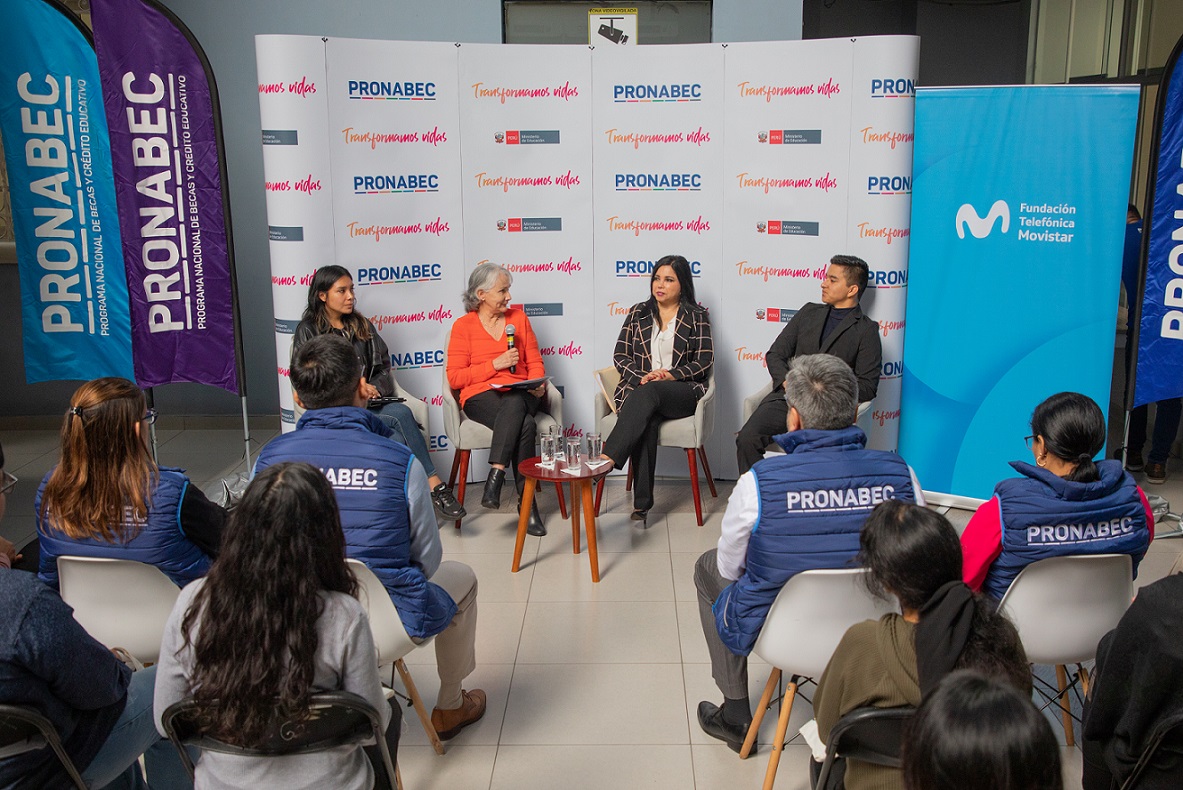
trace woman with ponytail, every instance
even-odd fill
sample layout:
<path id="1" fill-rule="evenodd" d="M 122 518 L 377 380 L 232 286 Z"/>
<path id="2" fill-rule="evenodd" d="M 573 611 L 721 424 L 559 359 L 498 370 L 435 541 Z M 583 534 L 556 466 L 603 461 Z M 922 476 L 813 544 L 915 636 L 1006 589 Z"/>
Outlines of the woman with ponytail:
<path id="1" fill-rule="evenodd" d="M 1032 690 L 1029 666 L 1016 629 L 989 601 L 973 594 L 961 580 L 961 554 L 955 529 L 941 514 L 921 506 L 890 499 L 874 508 L 860 534 L 859 563 L 867 568 L 866 583 L 872 594 L 885 599 L 897 598 L 902 614 L 888 614 L 876 621 L 865 621 L 848 629 L 820 679 L 813 702 L 819 735 L 824 742 L 841 717 L 859 707 L 917 706 L 952 670 L 971 668 L 1005 682 L 1029 696 Z M 845 765 L 844 785 L 849 790 L 903 790 L 903 779 L 900 770 L 853 760 Z"/>
<path id="2" fill-rule="evenodd" d="M 1064 392 L 1051 396 L 1037 406 L 1031 418 L 1031 434 L 1025 438 L 1036 463 L 1010 462 L 1022 476 L 997 483 L 993 497 L 978 508 L 961 537 L 965 581 L 974 591 L 980 590 L 1000 600 L 1023 567 L 1039 560 L 1066 555 L 1128 554 L 1132 557 L 1134 576 L 1153 536 L 1153 515 L 1146 497 L 1118 461 L 1093 459 L 1104 449 L 1107 430 L 1101 410 L 1092 399 L 1079 393 Z"/>
<path id="3" fill-rule="evenodd" d="M 227 511 L 208 500 L 180 469 L 158 467 L 148 450 L 148 428 L 156 419 L 156 411 L 147 408 L 143 392 L 127 379 L 108 377 L 86 382 L 73 394 L 61 428 L 61 460 L 43 479 L 35 503 L 40 550 L 39 577 L 56 590 L 58 586 L 56 557 L 66 555 L 128 559 L 157 566 L 180 587 L 205 574 L 217 553 Z"/>
<path id="4" fill-rule="evenodd" d="M 318 691 L 346 691 L 359 695 L 379 712 L 392 755 L 396 755 L 401 715 L 386 699 L 379 679 L 376 651 L 365 610 L 357 598 L 358 583 L 346 563 L 346 547 L 333 490 L 322 472 L 306 463 L 280 463 L 262 470 L 252 481 L 230 519 L 221 556 L 207 577 L 182 590 L 164 631 L 153 705 L 161 733 L 160 717 L 171 704 L 193 695 L 204 731 L 217 739 L 250 749 L 272 737 L 277 722 L 307 720 L 310 695 Z M 196 767 L 196 788 L 328 788 L 354 790 L 393 786 L 379 759 L 371 762 L 358 746 L 341 746 L 326 751 L 270 757 L 204 752 Z"/>

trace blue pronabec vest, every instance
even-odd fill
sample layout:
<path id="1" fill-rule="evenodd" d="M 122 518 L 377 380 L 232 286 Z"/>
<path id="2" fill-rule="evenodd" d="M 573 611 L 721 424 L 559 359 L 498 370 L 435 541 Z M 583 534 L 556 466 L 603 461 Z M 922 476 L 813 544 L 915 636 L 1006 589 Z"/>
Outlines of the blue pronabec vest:
<path id="1" fill-rule="evenodd" d="M 1012 462 L 1011 466 L 1025 477 L 1004 480 L 996 485 L 995 494 L 1000 504 L 1002 552 L 989 568 L 982 591 L 1000 600 L 1020 571 L 1031 563 L 1052 557 L 1069 555 L 1128 554 L 1132 557 L 1134 574 L 1150 542 L 1145 509 L 1136 484 L 1117 460 L 1097 462 L 1101 480 L 1087 483 L 1070 482 L 1042 468 L 1023 462 Z"/>
<path id="2" fill-rule="evenodd" d="M 296 431 L 274 438 L 261 452 L 255 467 L 257 471 L 277 463 L 301 460 L 319 468 L 331 482 L 337 499 L 349 557 L 360 560 L 378 576 L 390 594 L 409 636 L 423 639 L 443 631 L 456 612 L 456 605 L 444 589 L 428 581 L 421 569 L 412 563 L 410 553 L 410 531 L 406 473 L 413 456 L 406 446 L 390 440 L 391 432 L 376 415 L 355 406 L 308 410 L 300 419 Z"/>
<path id="3" fill-rule="evenodd" d="M 759 514 L 748 544 L 744 576 L 722 591 L 713 608 L 722 642 L 734 653 L 746 656 L 754 646 L 769 609 L 782 587 L 792 576 L 805 570 L 848 567 L 859 550 L 859 534 L 866 518 L 875 505 L 889 498 L 915 502 L 911 471 L 899 454 L 865 449 L 866 435 L 856 426 L 834 431 L 801 430 L 774 437 L 788 454 L 759 461 L 752 468 L 759 495 Z"/>
<path id="4" fill-rule="evenodd" d="M 70 537 L 50 526 L 41 515 L 41 500 L 45 486 L 53 472 L 48 473 L 41 483 L 35 499 L 40 547 L 39 578 L 56 590 L 59 586 L 56 558 L 63 555 L 125 559 L 156 566 L 176 584 L 182 587 L 208 572 L 212 560 L 185 536 L 180 520 L 181 506 L 189 481 L 182 470 L 163 467 L 159 469 L 159 481 L 150 498 L 147 519 L 130 540 L 114 543 L 92 538 L 78 539 Z"/>

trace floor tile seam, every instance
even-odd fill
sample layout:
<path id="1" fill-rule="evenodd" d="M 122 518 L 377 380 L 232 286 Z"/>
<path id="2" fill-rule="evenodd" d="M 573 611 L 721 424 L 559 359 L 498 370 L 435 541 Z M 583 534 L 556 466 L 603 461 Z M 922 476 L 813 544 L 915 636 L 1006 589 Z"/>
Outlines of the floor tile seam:
<path id="1" fill-rule="evenodd" d="M 679 607 L 675 601 L 674 610 L 676 632 L 678 636 L 677 642 L 678 654 L 680 659 L 679 665 L 682 682 L 684 702 L 688 691 L 685 655 L 683 650 L 681 636 L 682 632 L 680 618 Z M 692 740 L 691 725 L 687 704 L 682 705 L 687 727 L 686 736 L 688 740 Z M 675 573 L 673 552 L 671 547 L 669 558 L 671 574 L 671 579 L 676 579 Z M 693 749 L 691 751 L 691 776 L 695 778 Z M 695 779 L 695 786 L 697 789 L 697 780 Z"/>

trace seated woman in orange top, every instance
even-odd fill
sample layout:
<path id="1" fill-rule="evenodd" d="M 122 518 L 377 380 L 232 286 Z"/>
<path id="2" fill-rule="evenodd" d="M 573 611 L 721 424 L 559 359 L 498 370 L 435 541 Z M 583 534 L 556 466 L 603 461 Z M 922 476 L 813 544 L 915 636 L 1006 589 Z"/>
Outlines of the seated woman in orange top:
<path id="1" fill-rule="evenodd" d="M 466 313 L 454 323 L 447 352 L 446 372 L 450 387 L 459 390 L 460 405 L 468 417 L 491 428 L 493 435 L 489 456 L 490 469 L 482 496 L 482 506 L 493 509 L 499 508 L 506 467 L 513 466 L 519 502 L 525 480 L 516 474 L 517 464 L 535 454 L 536 426 L 532 416 L 539 410 L 546 388 L 545 382 L 530 391 L 500 391 L 491 388 L 491 384 L 509 384 L 543 377 L 545 372 L 536 337 L 524 312 L 509 307 L 512 276 L 503 266 L 483 262 L 473 270 L 463 297 Z M 535 500 L 530 512 L 528 531 L 530 535 L 545 535 L 546 531 Z M 515 346 L 509 349 L 508 333 L 514 334 Z"/>

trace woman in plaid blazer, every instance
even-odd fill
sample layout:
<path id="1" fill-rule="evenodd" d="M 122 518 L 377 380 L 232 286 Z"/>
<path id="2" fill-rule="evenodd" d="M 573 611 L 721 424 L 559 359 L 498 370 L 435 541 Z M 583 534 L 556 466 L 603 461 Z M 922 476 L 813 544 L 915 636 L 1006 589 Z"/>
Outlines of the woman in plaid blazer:
<path id="1" fill-rule="evenodd" d="M 696 303 L 690 266 L 685 257 L 670 255 L 657 260 L 651 280 L 651 298 L 633 306 L 625 320 L 615 347 L 613 362 L 621 377 L 614 394 L 618 422 L 604 445 L 603 454 L 620 469 L 626 460 L 632 463 L 634 483 L 634 520 L 644 521 L 653 503 L 653 489 L 660 422 L 694 415 L 697 402 L 705 394 L 713 363 L 713 344 L 708 311 Z"/>

